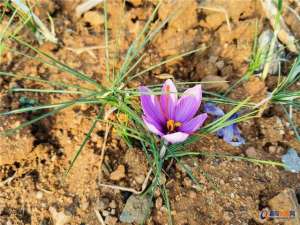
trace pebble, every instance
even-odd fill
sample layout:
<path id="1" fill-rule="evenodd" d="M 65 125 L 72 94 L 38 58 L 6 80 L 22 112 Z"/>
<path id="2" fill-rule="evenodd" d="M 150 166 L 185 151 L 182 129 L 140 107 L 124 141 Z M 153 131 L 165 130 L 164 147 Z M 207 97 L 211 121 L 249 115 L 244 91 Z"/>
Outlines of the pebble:
<path id="1" fill-rule="evenodd" d="M 220 61 L 216 62 L 216 67 L 220 70 L 222 70 L 223 69 L 225 64 L 224 61 Z"/>
<path id="2" fill-rule="evenodd" d="M 166 183 L 166 177 L 164 173 L 163 172 L 160 176 L 160 184 L 163 185 Z"/>
<path id="3" fill-rule="evenodd" d="M 183 185 L 188 188 L 192 186 L 192 182 L 190 178 L 189 177 L 185 177 L 183 181 Z"/>
<path id="4" fill-rule="evenodd" d="M 104 16 L 99 13 L 100 12 L 94 11 L 89 11 L 85 13 L 83 19 L 86 22 L 90 24 L 94 27 L 104 24 Z"/>
<path id="5" fill-rule="evenodd" d="M 118 181 L 125 177 L 125 169 L 124 165 L 119 165 L 116 170 L 111 173 L 110 175 L 110 179 L 116 181 Z"/>
<path id="6" fill-rule="evenodd" d="M 100 211 L 101 209 L 101 211 L 107 208 L 109 204 L 110 200 L 107 198 L 103 198 L 99 199 L 99 201 L 97 205 Z"/>
<path id="7" fill-rule="evenodd" d="M 39 190 L 36 194 L 36 198 L 38 199 L 42 199 L 43 197 L 43 193 L 40 191 Z"/>
<path id="8" fill-rule="evenodd" d="M 151 210 L 152 204 L 151 198 L 149 196 L 145 195 L 131 195 L 128 199 L 122 212 L 119 218 L 121 222 L 126 223 L 133 223 L 142 224 L 147 218 Z"/>
<path id="9" fill-rule="evenodd" d="M 115 209 L 117 205 L 115 200 L 112 200 L 109 205 L 110 208 Z"/>
<path id="10" fill-rule="evenodd" d="M 111 209 L 110 213 L 111 215 L 115 215 L 116 211 L 115 209 Z"/>
<path id="11" fill-rule="evenodd" d="M 110 215 L 110 212 L 106 210 L 103 210 L 102 213 L 103 216 L 106 217 Z"/>
<path id="12" fill-rule="evenodd" d="M 160 197 L 156 199 L 155 203 L 155 207 L 158 209 L 160 209 L 162 207 L 163 203 L 162 198 Z"/>
<path id="13" fill-rule="evenodd" d="M 296 211 L 296 215 L 295 219 L 289 220 L 285 222 L 285 225 L 299 225 L 300 223 L 300 206 L 299 206 L 295 191 L 293 189 L 287 188 L 281 192 L 276 196 L 274 198 L 270 199 L 268 203 L 271 208 L 271 209 L 276 210 L 285 211 L 283 210 L 291 211 L 289 210 L 294 210 Z M 278 223 L 280 221 L 276 221 L 275 219 L 275 224 L 276 222 Z"/>
<path id="14" fill-rule="evenodd" d="M 144 180 L 145 180 L 145 176 L 143 175 L 139 175 L 134 178 L 137 183 L 139 184 L 143 184 Z"/>
<path id="15" fill-rule="evenodd" d="M 271 154 L 275 154 L 277 150 L 277 147 L 275 146 L 270 146 L 269 149 L 269 151 Z"/>
<path id="16" fill-rule="evenodd" d="M 254 147 L 251 147 L 247 148 L 245 152 L 246 156 L 252 158 L 256 158 L 257 157 L 257 153 L 255 148 Z"/>
<path id="17" fill-rule="evenodd" d="M 64 225 L 70 222 L 71 220 L 71 215 L 68 215 L 63 212 L 64 211 L 58 212 L 57 211 L 54 207 L 50 207 L 49 210 L 51 215 L 54 222 L 54 225 Z"/>

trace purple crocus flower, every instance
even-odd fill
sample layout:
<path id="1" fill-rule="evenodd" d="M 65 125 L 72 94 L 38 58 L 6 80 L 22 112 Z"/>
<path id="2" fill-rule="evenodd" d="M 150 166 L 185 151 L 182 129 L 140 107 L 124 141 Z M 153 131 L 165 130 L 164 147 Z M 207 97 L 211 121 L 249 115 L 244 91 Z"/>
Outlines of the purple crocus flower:
<path id="1" fill-rule="evenodd" d="M 223 140 L 230 144 L 234 146 L 239 146 L 245 143 L 245 141 L 243 137 L 241 137 L 241 133 L 236 123 L 234 123 L 226 127 L 224 127 L 217 131 L 217 135 L 222 138 L 223 138 Z M 222 109 L 211 103 L 206 103 L 204 106 L 204 108 L 205 112 L 212 115 L 217 119 L 225 115 L 225 114 Z M 237 118 L 238 118 L 239 114 L 237 113 L 233 114 L 228 120 L 233 120 Z"/>
<path id="2" fill-rule="evenodd" d="M 178 99 L 177 91 L 176 87 L 172 81 L 168 78 L 163 85 L 162 90 L 162 96 L 154 96 L 151 91 L 147 87 L 143 86 L 139 88 L 141 95 L 141 103 L 144 114 L 142 117 L 147 128 L 152 132 L 171 144 L 185 141 L 188 137 L 190 135 L 196 132 L 202 125 L 207 118 L 207 114 L 205 113 L 195 116 L 200 106 L 202 98 L 202 92 L 201 85 L 197 85 L 192 88 L 188 89 L 184 92 L 182 97 Z"/>

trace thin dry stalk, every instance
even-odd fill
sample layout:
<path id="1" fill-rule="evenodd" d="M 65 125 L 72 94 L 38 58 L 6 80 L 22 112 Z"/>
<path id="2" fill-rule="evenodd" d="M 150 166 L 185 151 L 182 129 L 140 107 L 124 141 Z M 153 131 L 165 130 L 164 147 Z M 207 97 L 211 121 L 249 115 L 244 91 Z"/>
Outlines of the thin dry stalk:
<path id="1" fill-rule="evenodd" d="M 200 9 L 208 10 L 213 11 L 219 12 L 224 14 L 226 20 L 227 26 L 229 31 L 231 32 L 232 30 L 229 18 L 228 13 L 225 9 L 220 7 L 216 8 L 204 6 L 199 6 Z"/>
<path id="2" fill-rule="evenodd" d="M 296 44 L 296 39 L 289 29 L 284 20 L 281 16 L 280 18 L 278 34 L 278 37 L 282 43 L 284 43 L 291 52 L 298 53 L 298 47 Z M 277 8 L 272 0 L 261 0 L 262 7 L 264 11 L 266 16 L 269 20 L 271 25 L 276 32 L 277 25 L 276 22 L 276 17 L 278 13 L 278 9 Z"/>
<path id="3" fill-rule="evenodd" d="M 96 215 L 96 217 L 101 225 L 106 225 L 106 224 L 103 219 L 101 215 L 97 209 L 95 208 L 94 207 L 94 211 Z"/>
<path id="4" fill-rule="evenodd" d="M 100 182 L 99 186 L 105 187 L 113 189 L 117 189 L 118 190 L 130 192 L 136 194 L 140 194 L 144 192 L 148 184 L 149 179 L 152 172 L 152 168 L 149 169 L 151 170 L 149 170 L 145 179 L 142 185 L 142 187 L 140 191 L 138 191 L 133 188 L 124 187 L 115 185 L 101 184 Z"/>
<path id="5" fill-rule="evenodd" d="M 98 174 L 99 181 L 99 183 L 102 177 L 102 167 L 104 159 L 106 147 L 107 140 L 109 132 L 111 128 L 111 126 L 110 124 L 106 122 L 105 125 L 105 133 L 103 142 L 101 150 L 99 170 L 99 176 Z M 104 117 L 104 121 L 107 121 L 109 117 L 116 109 L 117 108 L 113 107 L 105 113 Z"/>
<path id="6" fill-rule="evenodd" d="M 88 11 L 94 7 L 98 4 L 102 3 L 105 0 L 88 0 L 83 3 L 77 6 L 75 10 L 76 12 L 76 16 L 79 17 L 84 13 L 87 11 Z"/>

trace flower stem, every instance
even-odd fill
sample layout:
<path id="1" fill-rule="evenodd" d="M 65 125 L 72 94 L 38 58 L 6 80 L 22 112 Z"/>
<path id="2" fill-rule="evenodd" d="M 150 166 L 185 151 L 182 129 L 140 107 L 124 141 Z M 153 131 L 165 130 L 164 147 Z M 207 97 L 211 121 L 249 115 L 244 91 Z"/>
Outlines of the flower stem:
<path id="1" fill-rule="evenodd" d="M 168 144 L 165 140 L 162 147 L 160 150 L 160 159 L 161 159 L 165 156 L 167 148 L 167 144 Z"/>

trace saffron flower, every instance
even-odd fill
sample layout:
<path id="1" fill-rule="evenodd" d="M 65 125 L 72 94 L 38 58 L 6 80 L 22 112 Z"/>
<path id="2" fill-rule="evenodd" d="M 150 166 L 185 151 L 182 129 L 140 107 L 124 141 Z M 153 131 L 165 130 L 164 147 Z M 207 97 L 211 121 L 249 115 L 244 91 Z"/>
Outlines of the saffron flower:
<path id="1" fill-rule="evenodd" d="M 159 136 L 167 142 L 172 144 L 182 142 L 186 140 L 188 136 L 196 132 L 202 125 L 207 118 L 207 114 L 205 113 L 195 116 L 200 106 L 202 98 L 202 92 L 201 85 L 197 85 L 192 88 L 186 90 L 178 100 L 178 95 L 176 87 L 172 81 L 169 79 L 163 84 L 161 96 L 155 96 L 147 87 L 143 86 L 139 88 L 141 95 L 141 105 L 144 113 L 142 118 L 146 126 L 150 131 Z"/>
<path id="2" fill-rule="evenodd" d="M 241 137 L 241 133 L 237 125 L 237 123 L 234 123 L 226 127 L 224 127 L 217 131 L 217 135 L 221 138 L 223 138 L 224 141 L 236 147 L 241 145 L 245 143 L 245 141 L 243 137 Z M 225 114 L 222 109 L 211 103 L 206 103 L 204 106 L 204 111 L 209 114 L 210 114 L 216 118 L 214 119 L 218 119 L 221 117 L 225 115 Z M 233 114 L 228 120 L 233 120 L 237 118 L 238 118 L 239 114 L 237 113 Z"/>

